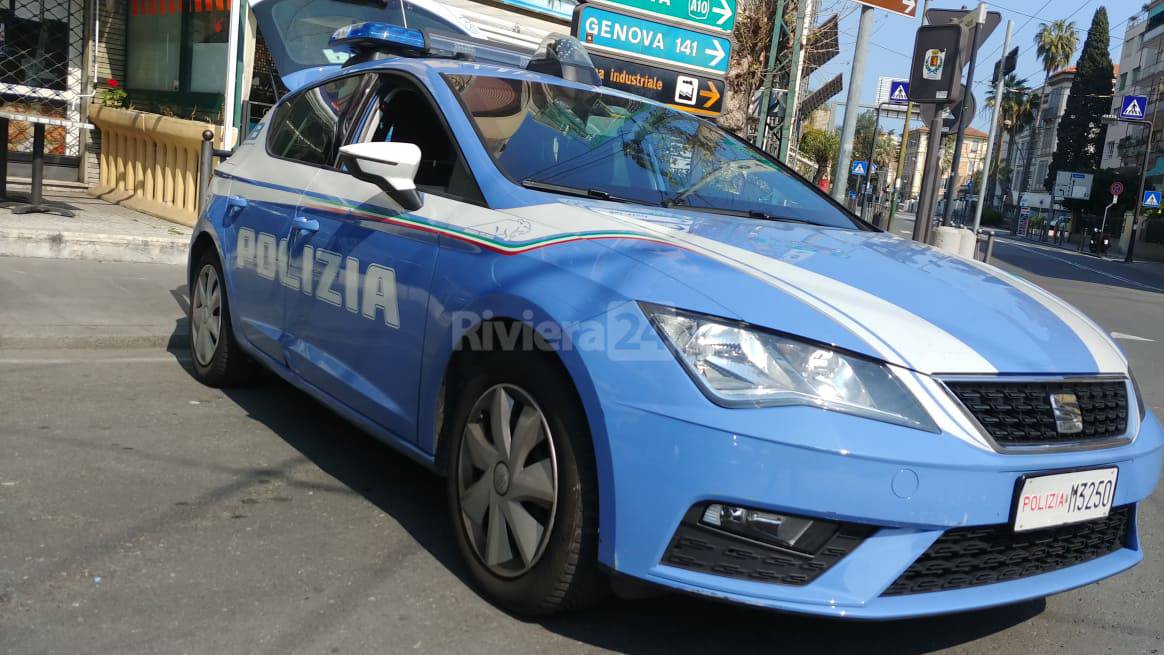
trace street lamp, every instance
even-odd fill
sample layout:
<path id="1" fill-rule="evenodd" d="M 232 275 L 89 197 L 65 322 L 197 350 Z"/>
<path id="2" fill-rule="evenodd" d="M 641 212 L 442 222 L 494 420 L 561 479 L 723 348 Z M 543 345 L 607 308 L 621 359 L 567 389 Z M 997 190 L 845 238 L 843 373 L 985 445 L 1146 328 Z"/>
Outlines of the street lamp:
<path id="1" fill-rule="evenodd" d="M 1152 145 L 1152 121 L 1141 119 L 1128 119 L 1109 114 L 1102 117 L 1102 122 L 1108 125 L 1116 124 L 1120 122 L 1137 124 L 1147 126 L 1147 131 L 1145 151 L 1139 174 L 1139 192 L 1137 197 L 1135 198 L 1133 220 L 1128 246 L 1124 262 L 1129 263 L 1133 262 L 1134 247 L 1136 240 L 1141 208 L 1146 184 L 1146 175 L 1150 158 Z"/>

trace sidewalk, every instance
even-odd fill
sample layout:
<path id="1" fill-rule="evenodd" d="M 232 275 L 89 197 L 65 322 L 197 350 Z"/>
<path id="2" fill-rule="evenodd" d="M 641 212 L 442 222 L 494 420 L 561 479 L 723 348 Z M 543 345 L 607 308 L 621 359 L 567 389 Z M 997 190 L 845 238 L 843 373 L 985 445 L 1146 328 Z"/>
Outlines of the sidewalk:
<path id="1" fill-rule="evenodd" d="M 13 214 L 6 208 L 12 205 L 12 201 L 0 203 L 0 256 L 179 264 L 185 264 L 191 229 L 88 196 L 82 189 L 45 188 L 46 201 L 74 211 L 77 216 L 69 218 L 53 214 Z M 20 198 L 27 193 L 27 187 L 11 185 L 8 192 Z"/>

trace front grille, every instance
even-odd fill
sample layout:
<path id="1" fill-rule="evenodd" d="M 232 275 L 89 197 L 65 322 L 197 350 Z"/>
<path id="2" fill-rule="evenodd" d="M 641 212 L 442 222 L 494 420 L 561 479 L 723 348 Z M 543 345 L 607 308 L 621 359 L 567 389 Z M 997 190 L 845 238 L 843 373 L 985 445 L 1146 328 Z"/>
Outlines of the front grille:
<path id="1" fill-rule="evenodd" d="M 1122 436 L 1127 431 L 1128 415 L 1127 385 L 1123 380 L 1079 381 L 1014 382 L 1001 381 L 947 381 L 946 385 L 1001 446 L 1039 445 L 1104 439 Z M 1082 432 L 1059 434 L 1049 396 L 1062 393 L 1074 393 L 1084 420 Z"/>
<path id="2" fill-rule="evenodd" d="M 703 508 L 698 504 L 688 512 L 673 537 L 662 559 L 662 563 L 681 568 L 717 575 L 769 583 L 798 586 L 810 583 L 855 549 L 876 528 L 857 524 L 839 524 L 837 529 L 815 553 L 809 554 L 792 551 L 756 542 L 700 523 L 699 518 Z"/>
<path id="3" fill-rule="evenodd" d="M 1119 550 L 1126 544 L 1131 523 L 1132 505 L 1113 508 L 1108 517 L 1081 523 L 1015 534 L 1009 524 L 979 528 L 960 528 L 947 531 L 882 594 L 889 596 L 953 590 L 1007 581 L 1050 572 L 1099 558 Z"/>

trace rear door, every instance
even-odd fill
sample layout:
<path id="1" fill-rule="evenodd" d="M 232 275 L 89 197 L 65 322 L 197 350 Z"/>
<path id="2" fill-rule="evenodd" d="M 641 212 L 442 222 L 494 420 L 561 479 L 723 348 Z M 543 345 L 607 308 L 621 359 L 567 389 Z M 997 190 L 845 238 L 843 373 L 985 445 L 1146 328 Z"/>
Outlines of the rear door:
<path id="1" fill-rule="evenodd" d="M 479 192 L 438 111 L 421 85 L 404 75 L 385 73 L 375 76 L 375 91 L 354 123 L 348 141 L 389 140 L 416 144 L 421 150 L 421 167 L 416 179 L 424 204 L 417 212 L 406 212 L 375 185 L 358 180 L 338 168 L 320 171 L 306 191 L 297 212 L 314 228 L 301 259 L 314 268 L 302 278 L 311 282 L 311 293 L 301 293 L 290 299 L 288 317 L 294 343 L 287 355 L 292 368 L 302 377 L 405 440 L 415 441 L 422 350 L 430 288 L 438 251 L 438 237 L 431 224 L 481 215 L 480 223 L 489 220 Z"/>

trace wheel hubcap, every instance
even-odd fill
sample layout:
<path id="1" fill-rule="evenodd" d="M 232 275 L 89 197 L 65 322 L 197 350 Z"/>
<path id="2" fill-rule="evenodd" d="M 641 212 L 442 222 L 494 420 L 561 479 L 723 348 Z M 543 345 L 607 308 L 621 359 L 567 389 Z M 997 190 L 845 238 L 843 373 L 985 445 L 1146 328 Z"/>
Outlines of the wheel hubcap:
<path id="1" fill-rule="evenodd" d="M 549 538 L 557 505 L 557 469 L 553 441 L 544 415 L 528 393 L 514 385 L 498 385 L 486 391 L 475 403 L 465 428 L 457 463 L 461 519 L 470 544 L 478 558 L 494 573 L 504 578 L 522 575 L 536 564 Z"/>
<path id="2" fill-rule="evenodd" d="M 203 366 L 208 366 L 214 357 L 220 337 L 222 324 L 222 291 L 217 273 L 213 265 L 207 264 L 202 268 L 196 281 L 190 311 L 192 344 L 195 358 Z"/>

